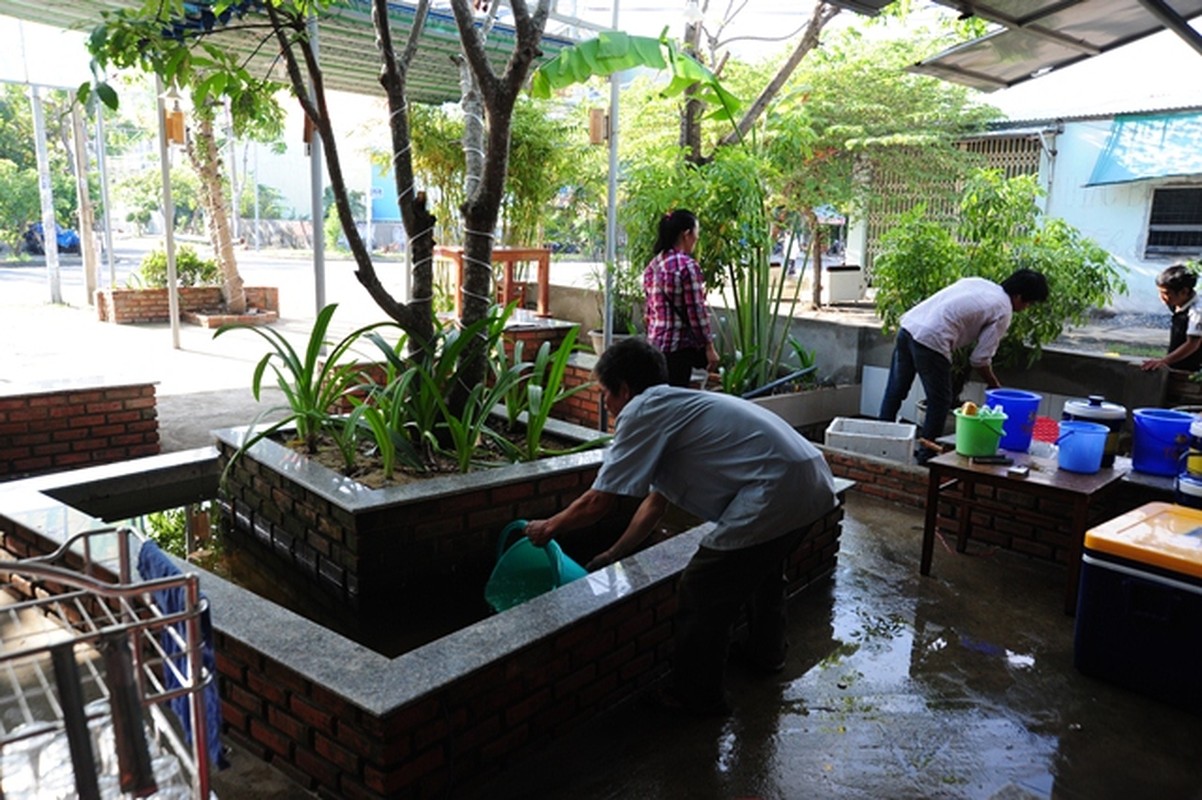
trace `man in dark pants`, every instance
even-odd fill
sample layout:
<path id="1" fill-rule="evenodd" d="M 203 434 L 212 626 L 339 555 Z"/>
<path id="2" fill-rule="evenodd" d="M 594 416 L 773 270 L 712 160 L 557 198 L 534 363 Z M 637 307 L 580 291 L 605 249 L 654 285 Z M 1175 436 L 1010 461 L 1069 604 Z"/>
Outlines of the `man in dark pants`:
<path id="1" fill-rule="evenodd" d="M 974 343 L 969 363 L 978 370 L 989 389 L 1001 386 L 991 367 L 992 359 L 1011 322 L 1012 314 L 1047 299 L 1048 288 L 1045 276 L 1032 270 L 1019 269 L 1000 285 L 979 277 L 964 278 L 941 290 L 905 313 L 901 319 L 889 375 L 879 414 L 881 420 L 894 422 L 916 374 L 921 380 L 926 397 L 926 415 L 920 435 L 925 442 L 936 442 L 954 401 L 951 362 L 953 352 Z M 936 453 L 924 444 L 916 455 L 921 464 Z"/>
<path id="2" fill-rule="evenodd" d="M 633 552 L 655 528 L 670 502 L 714 524 L 680 578 L 672 688 L 659 696 L 665 706 L 701 713 L 725 713 L 724 674 L 731 628 L 745 603 L 749 605 L 750 631 L 746 655 L 755 664 L 774 671 L 784 666 L 785 638 L 783 561 L 811 524 L 836 506 L 833 478 L 820 452 L 775 414 L 733 396 L 668 386 L 664 355 L 642 339 L 617 342 L 600 357 L 595 370 L 608 409 L 618 420 L 615 437 L 592 488 L 551 519 L 530 521 L 525 533 L 539 546 L 560 534 L 593 524 L 610 510 L 618 496 L 646 496 L 618 541 L 591 561 L 588 568 L 599 569 Z"/>

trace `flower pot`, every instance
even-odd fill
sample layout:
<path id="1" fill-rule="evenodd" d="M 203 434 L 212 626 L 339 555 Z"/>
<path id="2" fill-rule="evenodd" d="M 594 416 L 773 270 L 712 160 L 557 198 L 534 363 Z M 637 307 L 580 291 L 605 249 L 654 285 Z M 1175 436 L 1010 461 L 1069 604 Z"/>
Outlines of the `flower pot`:
<path id="1" fill-rule="evenodd" d="M 604 332 L 598 329 L 591 329 L 589 334 L 594 352 L 599 356 L 605 351 Z M 612 334 L 612 340 L 614 342 L 625 339 L 632 338 L 632 334 Z"/>

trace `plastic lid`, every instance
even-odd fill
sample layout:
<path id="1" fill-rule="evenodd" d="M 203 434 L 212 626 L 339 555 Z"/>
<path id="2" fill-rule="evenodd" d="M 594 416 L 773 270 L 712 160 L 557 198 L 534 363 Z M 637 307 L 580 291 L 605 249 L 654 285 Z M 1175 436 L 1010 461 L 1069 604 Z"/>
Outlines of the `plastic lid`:
<path id="1" fill-rule="evenodd" d="M 1189 429 L 1189 435 L 1192 437 L 1202 437 L 1202 419 L 1192 422 Z"/>
<path id="2" fill-rule="evenodd" d="M 1184 494 L 1192 496 L 1202 496 L 1202 479 L 1192 476 L 1187 473 L 1183 473 L 1178 476 L 1176 483 L 1177 490 Z"/>
<path id="3" fill-rule="evenodd" d="M 1063 413 L 1086 418 L 1099 419 L 1125 419 L 1127 415 L 1127 407 L 1114 403 L 1105 401 L 1096 395 L 1086 399 L 1067 400 L 1064 404 Z"/>
<path id="4" fill-rule="evenodd" d="M 1202 510 L 1154 501 L 1087 531 L 1084 542 L 1086 548 L 1202 579 Z"/>

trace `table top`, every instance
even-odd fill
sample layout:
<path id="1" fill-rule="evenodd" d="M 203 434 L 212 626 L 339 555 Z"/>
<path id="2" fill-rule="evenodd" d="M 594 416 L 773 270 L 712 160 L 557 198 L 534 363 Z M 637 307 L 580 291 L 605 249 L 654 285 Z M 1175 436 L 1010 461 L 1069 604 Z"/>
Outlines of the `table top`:
<path id="1" fill-rule="evenodd" d="M 926 464 L 934 472 L 972 476 L 998 483 L 1014 484 L 1013 488 L 1018 489 L 1020 484 L 1031 484 L 1077 494 L 1091 494 L 1122 478 L 1131 470 L 1130 458 L 1117 457 L 1113 467 L 1100 469 L 1097 473 L 1085 474 L 1059 469 L 1056 460 L 1023 453 L 1003 451 L 1000 453 L 1011 457 L 1015 465 L 1025 465 L 1029 467 L 1028 477 L 1016 477 L 1008 474 L 1008 465 L 986 464 L 974 464 L 969 457 L 951 452 L 930 459 Z"/>

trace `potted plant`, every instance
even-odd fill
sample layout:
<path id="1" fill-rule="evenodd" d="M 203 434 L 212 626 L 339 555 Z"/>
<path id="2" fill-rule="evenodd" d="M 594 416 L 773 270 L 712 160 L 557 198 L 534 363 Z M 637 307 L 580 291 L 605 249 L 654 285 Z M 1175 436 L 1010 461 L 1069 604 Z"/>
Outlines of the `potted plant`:
<path id="1" fill-rule="evenodd" d="M 642 326 L 644 295 L 642 280 L 643 268 L 632 263 L 624 263 L 613 269 L 610 290 L 613 326 L 611 341 L 639 334 Z M 594 351 L 599 355 L 603 352 L 605 337 L 603 328 L 605 316 L 606 268 L 595 268 L 590 275 L 590 285 L 596 295 L 599 326 L 589 331 Z"/>

